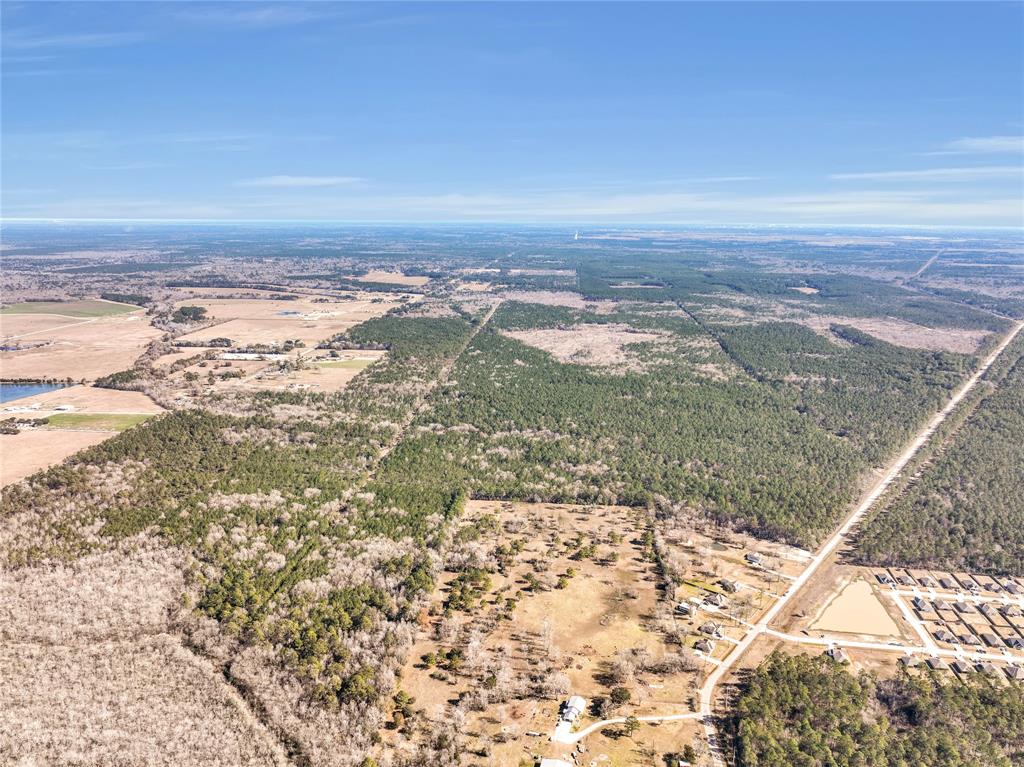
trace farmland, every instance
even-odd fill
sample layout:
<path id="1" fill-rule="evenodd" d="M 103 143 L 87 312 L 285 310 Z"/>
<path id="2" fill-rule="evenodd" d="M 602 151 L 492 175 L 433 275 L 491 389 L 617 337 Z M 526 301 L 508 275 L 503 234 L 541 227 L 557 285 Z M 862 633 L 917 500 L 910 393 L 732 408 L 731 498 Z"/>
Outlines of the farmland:
<path id="1" fill-rule="evenodd" d="M 92 267 L 67 278 L 16 252 L 9 279 L 18 299 L 78 290 L 145 297 L 147 308 L 114 317 L 4 316 L 44 344 L 3 354 L 64 379 L 71 368 L 56 338 L 102 330 L 117 353 L 95 350 L 94 386 L 71 387 L 14 403 L 19 433 L 0 435 L 5 453 L 34 455 L 4 490 L 5 610 L 43 603 L 47 616 L 0 659 L 31 695 L 9 701 L 12 732 L 58 707 L 81 720 L 98 761 L 124 745 L 88 716 L 87 695 L 56 704 L 44 694 L 67 665 L 135 687 L 96 686 L 97 706 L 125 697 L 115 716 L 152 735 L 153 748 L 210 762 L 326 765 L 511 764 L 575 752 L 611 764 L 647 763 L 683 753 L 710 762 L 705 686 L 719 669 L 752 673 L 771 649 L 848 647 L 851 667 L 890 679 L 899 656 L 883 646 L 929 647 L 906 617 L 913 595 L 897 594 L 844 548 L 750 645 L 751 632 L 807 570 L 813 555 L 897 454 L 973 374 L 1014 324 L 972 301 L 902 284 L 932 253 L 908 240 L 899 247 L 863 237 L 820 256 L 824 236 L 721 234 L 717 240 L 679 232 L 608 231 L 580 246 L 547 231 L 477 233 L 463 240 L 410 230 L 385 251 L 360 229 L 307 253 L 286 229 L 272 245 L 233 229 L 177 269 L 138 269 L 81 241 Z M 944 459 L 989 407 L 1007 424 L 998 381 L 1016 370 L 1002 354 L 979 385 L 975 414 L 942 432 Z M 165 701 L 183 726 L 228 732 L 222 742 L 186 741 L 170 748 L 171 731 L 139 708 L 144 697 Z M 897 553 L 877 564 L 944 568 L 940 577 L 989 569 L 979 560 L 906 560 L 909 542 L 887 535 Z M 56 724 L 49 738 L 20 737 L 17 756 L 45 761 L 75 743 Z M 1018 624 L 978 613 L 978 621 L 941 616 L 948 628 L 1010 639 Z M 116 602 L 144 571 L 154 605 Z M 567 695 L 586 698 L 586 710 L 554 737 Z M 975 537 L 1001 535 L 995 515 L 975 514 Z M 50 630 L 74 635 L 59 652 L 46 644 Z M 82 593 L 62 591 L 60 574 L 82 583 Z M 118 322 L 140 329 L 119 347 Z M 931 639 L 940 622 L 918 616 L 919 626 Z M 68 610 L 79 630 L 60 622 L 55 605 Z"/>

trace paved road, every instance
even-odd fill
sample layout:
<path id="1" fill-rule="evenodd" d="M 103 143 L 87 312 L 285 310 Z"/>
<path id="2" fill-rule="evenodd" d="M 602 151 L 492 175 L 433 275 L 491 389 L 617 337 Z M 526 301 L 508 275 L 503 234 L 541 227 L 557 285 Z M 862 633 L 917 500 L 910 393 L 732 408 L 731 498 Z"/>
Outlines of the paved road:
<path id="1" fill-rule="evenodd" d="M 804 638 L 769 630 L 769 625 L 817 573 L 821 567 L 837 550 L 853 529 L 873 507 L 908 463 L 927 442 L 938 427 L 955 409 L 980 380 L 993 363 L 1024 327 L 1023 321 L 1015 325 L 972 375 L 953 395 L 944 407 L 921 429 L 913 440 L 891 464 L 880 479 L 840 526 L 823 544 L 790 586 L 756 624 L 752 625 L 727 658 L 711 672 L 701 690 L 699 713 L 687 712 L 683 714 L 642 717 L 640 721 L 668 721 L 676 719 L 702 719 L 712 758 L 716 765 L 723 765 L 713 718 L 713 699 L 716 687 L 736 662 L 760 635 L 770 633 L 781 639 L 804 642 Z M 623 722 L 623 717 L 596 723 L 577 733 L 570 733 L 563 742 L 575 742 L 587 734 L 610 724 Z M 931 648 L 908 646 L 895 648 L 907 652 L 922 652 Z M 825 639 L 805 642 L 813 644 L 829 644 Z M 956 651 L 940 651 L 942 655 L 951 654 L 956 655 Z M 885 649 L 893 646 L 879 645 Z M 1005 661 L 1005 655 L 997 658 Z"/>

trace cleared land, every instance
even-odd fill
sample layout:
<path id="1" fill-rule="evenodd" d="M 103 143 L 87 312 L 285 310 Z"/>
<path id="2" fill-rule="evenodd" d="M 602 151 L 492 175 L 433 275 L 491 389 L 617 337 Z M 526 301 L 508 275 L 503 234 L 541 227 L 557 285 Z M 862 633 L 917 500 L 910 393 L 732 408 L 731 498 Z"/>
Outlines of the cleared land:
<path id="1" fill-rule="evenodd" d="M 163 412 L 162 408 L 143 393 L 76 385 L 34 396 L 20 399 L 0 411 L 1 418 L 4 411 L 13 412 L 17 415 L 28 409 L 36 410 L 32 417 L 56 412 L 55 407 L 70 406 L 75 413 L 132 414 L 155 414 Z"/>
<path id="2" fill-rule="evenodd" d="M 402 286 L 421 286 L 429 282 L 429 277 L 425 276 L 410 275 L 406 275 L 401 272 L 386 271 L 380 270 L 372 270 L 356 278 L 359 282 L 386 283 Z"/>
<path id="3" fill-rule="evenodd" d="M 0 309 L 0 314 L 8 315 L 27 314 L 50 314 L 68 317 L 94 318 L 128 313 L 139 311 L 138 306 L 101 300 L 84 300 L 80 301 L 59 302 L 53 301 L 25 302 L 8 305 Z"/>
<path id="4" fill-rule="evenodd" d="M 16 435 L 0 435 L 0 485 L 6 486 L 60 462 L 82 449 L 100 443 L 112 436 L 116 432 L 90 431 L 60 431 L 42 429 L 24 430 Z"/>
<path id="5" fill-rule="evenodd" d="M 0 352 L 0 366 L 4 378 L 33 380 L 48 379 L 92 380 L 130 367 L 150 343 L 161 336 L 161 332 L 149 324 L 141 310 L 135 313 L 101 317 L 69 325 L 56 326 L 49 330 L 33 333 L 30 340 L 34 343 L 45 342 L 45 344 L 22 350 Z"/>

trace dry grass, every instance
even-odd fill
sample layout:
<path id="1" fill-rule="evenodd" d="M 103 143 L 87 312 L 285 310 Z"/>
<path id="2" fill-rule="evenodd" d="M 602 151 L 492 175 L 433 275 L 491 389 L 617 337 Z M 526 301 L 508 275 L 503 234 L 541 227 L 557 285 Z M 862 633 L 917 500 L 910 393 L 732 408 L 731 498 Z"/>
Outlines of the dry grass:
<path id="1" fill-rule="evenodd" d="M 508 300 L 529 303 L 578 309 L 586 309 L 599 314 L 610 313 L 618 307 L 618 302 L 605 299 L 587 302 L 581 294 L 568 291 L 521 291 L 509 291 L 502 296 Z"/>
<path id="2" fill-rule="evenodd" d="M 108 389 L 76 385 L 17 400 L 14 404 L 19 408 L 29 407 L 38 403 L 40 407 L 34 417 L 53 413 L 55 407 L 62 405 L 71 405 L 76 413 L 98 413 L 113 414 L 120 413 L 143 414 L 158 414 L 164 410 L 145 395 L 139 392 Z"/>
<path id="3" fill-rule="evenodd" d="M 386 283 L 405 286 L 422 286 L 428 282 L 429 278 L 425 276 L 414 276 L 406 275 L 401 272 L 397 272 L 380 270 L 372 270 L 355 279 L 359 281 L 365 282 Z"/>
<path id="4" fill-rule="evenodd" d="M 149 343 L 160 336 L 161 332 L 151 326 L 140 312 L 114 317 L 104 317 L 38 331 L 20 340 L 47 343 L 34 348 L 0 353 L 4 376 L 13 379 L 61 379 L 90 380 L 128 368 L 144 351 Z"/>
<path id="5" fill-rule="evenodd" d="M 563 362 L 601 367 L 621 371 L 627 369 L 636 370 L 643 369 L 644 365 L 637 355 L 627 348 L 631 344 L 665 341 L 668 334 L 639 331 L 623 324 L 582 324 L 567 328 L 534 329 L 517 331 L 504 331 L 504 334 L 526 344 L 543 350 Z"/>
<path id="6" fill-rule="evenodd" d="M 16 435 L 0 435 L 0 485 L 5 486 L 21 480 L 37 472 L 59 463 L 80 450 L 104 441 L 112 436 L 117 432 L 83 431 L 73 431 L 59 432 L 39 429 L 23 431 Z"/>

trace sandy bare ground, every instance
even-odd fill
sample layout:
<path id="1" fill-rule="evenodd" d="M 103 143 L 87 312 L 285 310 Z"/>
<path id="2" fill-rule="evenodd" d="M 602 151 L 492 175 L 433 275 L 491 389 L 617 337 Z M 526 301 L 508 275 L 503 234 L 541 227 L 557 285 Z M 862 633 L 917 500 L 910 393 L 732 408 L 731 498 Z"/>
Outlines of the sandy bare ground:
<path id="1" fill-rule="evenodd" d="M 820 333 L 828 333 L 829 325 L 838 324 L 851 326 L 882 341 L 907 348 L 947 351 L 968 354 L 975 352 L 983 340 L 989 335 L 989 331 L 954 328 L 930 328 L 894 318 L 859 318 L 814 315 L 796 320 Z"/>
<path id="2" fill-rule="evenodd" d="M 462 292 L 488 292 L 492 290 L 492 285 L 490 282 L 478 281 L 461 281 L 455 290 Z"/>
<path id="3" fill-rule="evenodd" d="M 93 380 L 101 376 L 129 368 L 150 342 L 160 337 L 161 332 L 151 326 L 142 312 L 125 315 L 106 317 L 58 326 L 52 329 L 34 333 L 23 340 L 50 341 L 48 345 L 18 351 L 0 352 L 0 376 L 11 379 L 55 379 Z"/>
<path id="4" fill-rule="evenodd" d="M 367 282 L 388 283 L 397 285 L 412 286 L 422 286 L 428 282 L 429 278 L 425 276 L 416 276 L 406 275 L 401 272 L 397 272 L 380 270 L 372 270 L 363 275 L 356 278 L 358 281 Z"/>
<path id="5" fill-rule="evenodd" d="M 811 626 L 812 630 L 891 637 L 902 637 L 900 629 L 879 600 L 870 584 L 861 578 L 850 583 L 826 605 L 821 614 Z"/>
<path id="6" fill-rule="evenodd" d="M 8 412 L 21 417 L 21 411 L 40 405 L 33 413 L 24 414 L 24 417 L 41 417 L 55 413 L 55 407 L 67 405 L 72 406 L 75 413 L 112 413 L 158 414 L 165 410 L 141 392 L 114 390 L 80 385 L 76 385 L 7 403 L 0 410 L 0 417 L 4 417 Z"/>
<path id="7" fill-rule="evenodd" d="M 537 329 L 503 332 L 508 336 L 552 354 L 557 359 L 564 362 L 612 368 L 641 369 L 642 364 L 638 357 L 625 347 L 631 344 L 662 341 L 666 339 L 665 335 L 640 331 L 623 324 L 583 324 L 568 328 Z"/>
<path id="8" fill-rule="evenodd" d="M 587 301 L 581 294 L 568 291 L 511 291 L 504 294 L 504 298 L 513 301 L 571 308 L 592 310 L 599 314 L 608 313 L 614 310 L 619 304 L 615 301 L 607 300 Z"/>
<path id="9" fill-rule="evenodd" d="M 82 449 L 100 443 L 113 436 L 116 432 L 73 430 L 27 430 L 15 435 L 0 435 L 0 485 L 4 486 L 16 482 L 37 472 L 57 464 Z"/>

